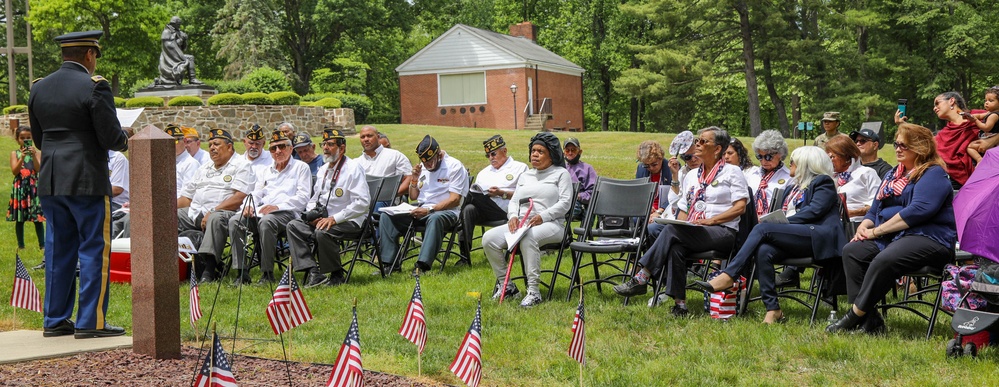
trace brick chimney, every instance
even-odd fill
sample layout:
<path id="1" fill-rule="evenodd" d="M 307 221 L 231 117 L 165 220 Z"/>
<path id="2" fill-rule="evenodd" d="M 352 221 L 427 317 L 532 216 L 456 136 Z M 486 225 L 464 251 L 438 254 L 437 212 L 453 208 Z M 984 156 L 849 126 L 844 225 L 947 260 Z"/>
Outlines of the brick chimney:
<path id="1" fill-rule="evenodd" d="M 509 29 L 510 33 L 509 34 L 510 36 L 526 38 L 536 43 L 537 27 L 532 22 L 526 21 L 514 25 L 510 25 Z"/>

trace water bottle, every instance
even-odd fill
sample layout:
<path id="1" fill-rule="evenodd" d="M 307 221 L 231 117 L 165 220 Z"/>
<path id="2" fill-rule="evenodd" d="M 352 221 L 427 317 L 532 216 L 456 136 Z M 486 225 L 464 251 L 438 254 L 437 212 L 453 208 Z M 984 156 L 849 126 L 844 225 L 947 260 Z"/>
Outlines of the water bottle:
<path id="1" fill-rule="evenodd" d="M 828 322 L 830 325 L 836 323 L 838 319 L 837 319 L 835 310 L 831 310 L 828 318 Z"/>

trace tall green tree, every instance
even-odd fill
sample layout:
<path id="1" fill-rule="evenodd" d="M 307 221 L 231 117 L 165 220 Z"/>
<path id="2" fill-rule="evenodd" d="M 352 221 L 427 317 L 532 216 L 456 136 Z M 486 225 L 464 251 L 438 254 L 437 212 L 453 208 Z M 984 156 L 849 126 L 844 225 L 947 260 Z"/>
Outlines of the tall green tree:
<path id="1" fill-rule="evenodd" d="M 279 17 L 276 12 L 277 6 L 273 0 L 225 0 L 224 6 L 217 11 L 216 19 L 217 23 L 211 30 L 211 34 L 214 38 L 214 46 L 217 50 L 217 57 L 225 63 L 223 75 L 227 79 L 237 79 L 258 68 L 266 66 L 277 69 L 288 69 L 287 61 L 282 51 L 280 37 L 282 31 Z"/>

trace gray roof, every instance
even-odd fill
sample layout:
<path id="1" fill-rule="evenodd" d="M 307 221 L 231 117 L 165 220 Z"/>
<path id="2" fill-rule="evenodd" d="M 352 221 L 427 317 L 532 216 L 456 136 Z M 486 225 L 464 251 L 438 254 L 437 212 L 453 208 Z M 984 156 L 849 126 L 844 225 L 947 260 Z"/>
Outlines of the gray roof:
<path id="1" fill-rule="evenodd" d="M 527 38 L 517 37 L 486 30 L 476 28 L 461 24 L 457 24 L 471 32 L 492 43 L 511 52 L 513 54 L 521 57 L 528 61 L 544 63 L 583 70 L 583 68 L 548 50 Z"/>

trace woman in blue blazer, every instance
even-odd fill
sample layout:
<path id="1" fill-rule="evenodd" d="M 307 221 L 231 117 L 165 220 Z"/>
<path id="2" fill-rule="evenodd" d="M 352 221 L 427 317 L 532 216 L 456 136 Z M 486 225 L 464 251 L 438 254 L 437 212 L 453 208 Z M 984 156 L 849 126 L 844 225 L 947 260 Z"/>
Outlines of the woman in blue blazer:
<path id="1" fill-rule="evenodd" d="M 790 157 L 790 172 L 797 182 L 785 191 L 782 202 L 789 224 L 761 223 L 754 228 L 737 254 L 720 274 L 709 282 L 697 281 L 698 286 L 710 292 L 731 288 L 752 257 L 756 256 L 761 296 L 767 312 L 763 322 L 767 324 L 784 321 L 784 316 L 779 304 L 776 291 L 774 262 L 789 258 L 815 257 L 818 261 L 840 257 L 842 248 L 846 240 L 839 214 L 839 201 L 834 181 L 831 177 L 832 171 L 831 161 L 822 149 L 814 146 L 806 146 L 794 150 Z"/>

